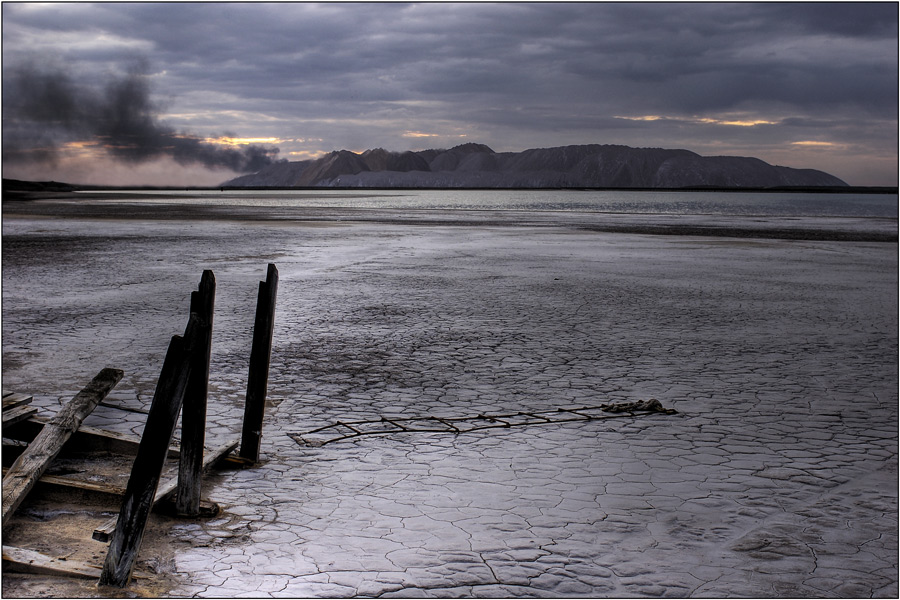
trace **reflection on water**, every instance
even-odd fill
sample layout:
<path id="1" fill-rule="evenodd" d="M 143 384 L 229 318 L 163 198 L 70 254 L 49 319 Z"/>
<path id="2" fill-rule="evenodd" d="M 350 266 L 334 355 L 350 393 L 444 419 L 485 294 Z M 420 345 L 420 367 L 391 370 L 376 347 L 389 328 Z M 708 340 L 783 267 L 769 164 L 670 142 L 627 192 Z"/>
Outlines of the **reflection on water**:
<path id="1" fill-rule="evenodd" d="M 811 217 L 822 216 L 851 217 L 898 217 L 898 194 L 846 194 L 754 192 L 521 190 L 383 190 L 367 191 L 329 190 L 279 191 L 239 190 L 186 191 L 149 191 L 142 193 L 128 192 L 130 202 L 276 207 L 330 207 L 400 209 L 569 211 L 651 214 Z M 122 192 L 109 191 L 109 202 L 123 202 Z"/>

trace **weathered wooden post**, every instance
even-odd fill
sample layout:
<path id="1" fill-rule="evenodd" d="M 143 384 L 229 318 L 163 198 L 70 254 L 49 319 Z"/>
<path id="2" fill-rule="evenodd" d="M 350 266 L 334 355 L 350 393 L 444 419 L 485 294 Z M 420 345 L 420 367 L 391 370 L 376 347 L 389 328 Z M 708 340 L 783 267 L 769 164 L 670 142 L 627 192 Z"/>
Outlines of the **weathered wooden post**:
<path id="1" fill-rule="evenodd" d="M 191 314 L 197 316 L 198 322 L 197 346 L 191 349 L 190 360 L 192 364 L 182 409 L 182 436 L 176 500 L 176 513 L 186 516 L 197 516 L 200 512 L 201 483 L 206 422 L 207 400 L 215 293 L 215 278 L 212 271 L 204 269 L 198 290 L 191 294 Z"/>
<path id="2" fill-rule="evenodd" d="M 62 448 L 65 443 L 75 432 L 84 420 L 121 379 L 124 374 L 122 370 L 105 368 L 80 392 L 56 413 L 27 448 L 16 460 L 2 481 L 2 525 L 6 523 Z"/>
<path id="3" fill-rule="evenodd" d="M 267 278 L 265 282 L 260 282 L 252 343 L 244 417 L 243 421 L 240 457 L 253 462 L 258 462 L 267 390 L 268 376 L 271 353 L 278 279 L 278 272 L 275 265 L 270 263 L 267 270 Z"/>
<path id="4" fill-rule="evenodd" d="M 171 440 L 186 391 L 191 369 L 190 355 L 199 335 L 199 319 L 192 313 L 184 337 L 174 336 L 170 342 L 126 489 L 122 506 L 99 581 L 100 585 L 126 586 L 130 579 L 146 525 L 152 508 Z"/>

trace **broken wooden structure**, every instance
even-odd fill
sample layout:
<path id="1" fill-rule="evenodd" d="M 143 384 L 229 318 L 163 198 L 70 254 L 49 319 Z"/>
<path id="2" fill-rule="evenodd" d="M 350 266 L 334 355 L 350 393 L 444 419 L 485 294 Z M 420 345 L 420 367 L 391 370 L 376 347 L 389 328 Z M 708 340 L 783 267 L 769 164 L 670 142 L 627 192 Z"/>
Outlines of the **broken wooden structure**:
<path id="1" fill-rule="evenodd" d="M 251 433 L 241 458 L 228 456 L 238 447 L 238 439 L 214 448 L 205 448 L 206 414 L 215 289 L 213 271 L 204 271 L 198 290 L 192 293 L 189 319 L 183 336 L 172 337 L 149 411 L 135 410 L 103 402 L 106 396 L 123 376 L 122 370 L 104 369 L 50 420 L 37 417 L 29 395 L 8 393 L 3 396 L 4 458 L 19 454 L 4 475 L 2 505 L 4 526 L 36 484 L 58 486 L 122 496 L 120 513 L 95 529 L 92 538 L 110 544 L 103 566 L 58 559 L 27 549 L 3 545 L 3 569 L 99 578 L 99 584 L 123 587 L 131 580 L 137 555 L 151 511 L 165 505 L 177 516 L 194 517 L 217 514 L 219 508 L 201 500 L 202 475 L 223 459 L 244 467 L 258 461 L 274 320 L 277 269 L 270 263 L 266 281 L 260 284 L 243 431 Z M 75 460 L 69 454 L 82 454 L 97 467 L 97 455 L 84 454 L 98 450 L 134 457 L 126 484 L 94 481 L 46 472 L 54 462 Z M 96 406 L 102 405 L 148 414 L 142 437 L 100 430 L 81 424 Z M 180 412 L 182 428 L 180 449 L 170 446 Z M 177 472 L 166 474 L 166 458 L 178 458 Z M 89 471 L 90 466 L 73 471 Z"/>
<path id="2" fill-rule="evenodd" d="M 102 370 L 92 381 L 67 404 L 61 408 L 15 461 L 3 478 L 2 487 L 2 524 L 6 523 L 68 440 L 97 405 L 121 379 L 124 374 L 121 370 L 107 368 Z"/>

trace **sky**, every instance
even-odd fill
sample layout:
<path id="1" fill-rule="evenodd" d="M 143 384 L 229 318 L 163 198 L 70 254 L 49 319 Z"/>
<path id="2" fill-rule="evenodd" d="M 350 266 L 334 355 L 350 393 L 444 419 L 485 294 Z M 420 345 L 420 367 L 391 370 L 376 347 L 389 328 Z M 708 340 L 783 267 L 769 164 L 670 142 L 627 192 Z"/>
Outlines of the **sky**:
<path id="1" fill-rule="evenodd" d="M 622 144 L 635 147 L 685 148 L 703 155 L 753 156 L 775 165 L 825 170 L 852 185 L 898 185 L 898 3 L 882 3 L 480 3 L 2 3 L 3 177 L 114 185 L 214 185 L 277 160 L 304 160 L 342 149 L 358 152 L 379 147 L 394 151 L 448 148 L 471 141 L 501 152 L 578 144 Z"/>

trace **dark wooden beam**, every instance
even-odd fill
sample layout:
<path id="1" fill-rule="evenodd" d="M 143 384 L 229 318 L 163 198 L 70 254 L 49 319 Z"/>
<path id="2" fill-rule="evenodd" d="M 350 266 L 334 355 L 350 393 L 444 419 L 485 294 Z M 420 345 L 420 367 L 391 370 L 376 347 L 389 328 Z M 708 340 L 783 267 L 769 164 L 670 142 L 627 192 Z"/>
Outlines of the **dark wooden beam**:
<path id="1" fill-rule="evenodd" d="M 198 320 L 197 344 L 191 351 L 189 359 L 192 363 L 190 375 L 182 411 L 182 433 L 181 452 L 178 476 L 178 485 L 175 504 L 177 513 L 186 516 L 196 516 L 200 514 L 200 508 L 203 455 L 205 436 L 208 387 L 216 281 L 212 270 L 205 270 L 202 275 L 198 290 L 192 293 L 191 302 L 191 314 L 196 316 Z"/>
<path id="2" fill-rule="evenodd" d="M 278 272 L 275 265 L 270 263 L 267 270 L 267 278 L 265 282 L 260 282 L 258 296 L 251 353 L 245 409 L 243 423 L 240 457 L 257 463 L 259 457 L 270 361 L 271 354 L 278 280 Z"/>
<path id="3" fill-rule="evenodd" d="M 100 585 L 125 587 L 130 579 L 157 491 L 169 446 L 183 401 L 190 372 L 190 362 L 188 358 L 196 330 L 196 319 L 192 316 L 189 322 L 186 337 L 174 336 L 170 342 L 151 405 L 138 451 L 131 472 L 115 529 L 99 581 Z"/>

